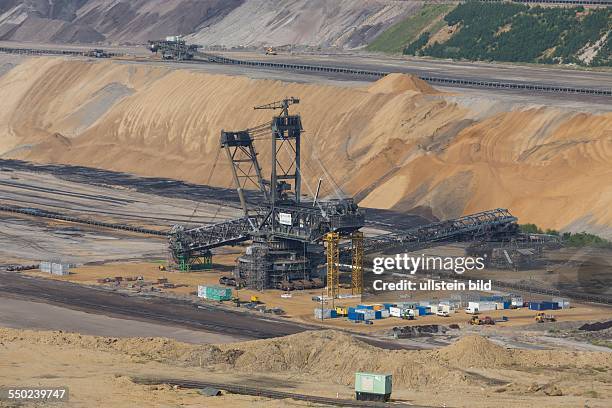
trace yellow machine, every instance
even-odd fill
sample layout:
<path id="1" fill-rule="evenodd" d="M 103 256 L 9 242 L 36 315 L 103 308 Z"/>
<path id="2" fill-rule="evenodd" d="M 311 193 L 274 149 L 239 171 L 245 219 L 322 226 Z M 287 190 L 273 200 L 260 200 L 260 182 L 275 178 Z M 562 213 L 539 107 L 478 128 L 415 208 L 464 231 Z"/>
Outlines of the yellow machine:
<path id="1" fill-rule="evenodd" d="M 162 264 L 161 263 L 158 267 L 160 271 L 166 271 L 166 266 Z"/>
<path id="2" fill-rule="evenodd" d="M 538 312 L 535 317 L 535 321 L 538 323 L 551 322 L 555 322 L 556 320 L 555 316 L 551 315 L 548 315 L 542 312 Z"/>
<path id="3" fill-rule="evenodd" d="M 277 55 L 276 51 L 271 47 L 267 47 L 269 48 L 266 48 L 266 50 L 265 54 L 268 55 Z"/>
<path id="4" fill-rule="evenodd" d="M 258 297 L 258 296 L 253 295 L 250 297 L 250 301 L 254 303 L 260 303 L 260 301 Z"/>
<path id="5" fill-rule="evenodd" d="M 342 316 L 347 316 L 348 314 L 348 308 L 344 307 L 337 307 L 335 308 L 337 315 Z"/>
<path id="6" fill-rule="evenodd" d="M 473 315 L 468 323 L 471 325 L 494 325 L 495 321 L 489 316 L 485 316 L 485 317 L 481 319 L 478 315 Z"/>

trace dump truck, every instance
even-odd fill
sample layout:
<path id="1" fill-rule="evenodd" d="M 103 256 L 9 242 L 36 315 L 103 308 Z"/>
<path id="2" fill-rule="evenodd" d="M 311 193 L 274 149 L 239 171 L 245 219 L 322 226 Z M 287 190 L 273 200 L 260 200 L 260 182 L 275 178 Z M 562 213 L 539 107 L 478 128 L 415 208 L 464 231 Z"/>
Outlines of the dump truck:
<path id="1" fill-rule="evenodd" d="M 538 323 L 551 322 L 555 322 L 556 320 L 555 316 L 543 313 L 544 312 L 538 312 L 535 317 L 535 321 Z"/>
<path id="2" fill-rule="evenodd" d="M 469 323 L 471 325 L 493 325 L 496 323 L 495 322 L 490 316 L 486 316 L 482 318 L 476 315 L 473 315 L 470 320 Z"/>

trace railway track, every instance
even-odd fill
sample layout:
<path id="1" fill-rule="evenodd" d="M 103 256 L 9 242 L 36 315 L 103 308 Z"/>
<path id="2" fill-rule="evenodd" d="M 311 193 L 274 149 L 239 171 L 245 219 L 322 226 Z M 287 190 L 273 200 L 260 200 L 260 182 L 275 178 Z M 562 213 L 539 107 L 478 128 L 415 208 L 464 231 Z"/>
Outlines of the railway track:
<path id="1" fill-rule="evenodd" d="M 612 97 L 612 89 L 606 88 L 594 88 L 572 87 L 531 82 L 482 80 L 456 77 L 428 75 L 417 75 L 421 79 L 432 84 L 450 87 L 473 88 L 492 89 L 512 91 L 526 91 L 534 93 L 546 93 L 580 95 L 604 97 Z M 208 53 L 198 53 L 201 58 L 187 61 L 162 60 L 156 61 L 163 63 L 204 64 L 208 63 L 238 66 L 247 66 L 251 68 L 273 69 L 296 72 L 317 73 L 323 73 L 365 77 L 373 79 L 381 78 L 393 72 L 321 65 L 275 62 L 260 61 L 236 59 Z M 85 56 L 84 52 L 72 50 L 19 48 L 0 47 L 0 52 L 6 53 L 32 55 L 61 55 L 79 57 Z M 131 58 L 123 58 L 123 61 L 140 62 L 151 62 L 146 60 Z M 112 56 L 125 56 L 125 54 L 115 54 Z"/>
<path id="2" fill-rule="evenodd" d="M 386 403 L 370 401 L 361 401 L 345 399 L 323 397 L 305 394 L 284 392 L 263 388 L 224 383 L 220 383 L 204 381 L 196 381 L 168 378 L 146 378 L 138 377 L 132 379 L 134 382 L 145 385 L 155 385 L 162 384 L 175 385 L 183 388 L 194 389 L 200 389 L 208 387 L 223 390 L 229 393 L 270 398 L 275 399 L 291 399 L 326 405 L 346 407 L 360 407 L 383 408 L 401 407 L 424 408 L 428 407 L 402 403 Z"/>

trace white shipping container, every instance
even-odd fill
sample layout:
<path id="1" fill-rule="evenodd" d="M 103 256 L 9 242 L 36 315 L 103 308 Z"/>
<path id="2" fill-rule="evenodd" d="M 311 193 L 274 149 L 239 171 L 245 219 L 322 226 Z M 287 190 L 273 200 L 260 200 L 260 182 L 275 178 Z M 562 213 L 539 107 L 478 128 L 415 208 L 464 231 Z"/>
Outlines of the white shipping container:
<path id="1" fill-rule="evenodd" d="M 480 301 L 482 302 L 478 302 L 478 310 L 481 311 L 489 311 L 496 310 L 496 303 L 491 301 Z M 503 309 L 503 304 L 502 307 Z"/>
<path id="2" fill-rule="evenodd" d="M 504 308 L 504 303 L 502 302 L 495 302 L 496 310 L 503 310 Z"/>
<path id="3" fill-rule="evenodd" d="M 397 317 L 401 317 L 402 313 L 402 309 L 398 307 L 390 307 L 389 311 L 390 315 L 390 316 Z"/>
<path id="4" fill-rule="evenodd" d="M 325 309 L 315 308 L 314 311 L 314 317 L 317 319 L 330 319 L 332 310 L 330 309 Z"/>
<path id="5" fill-rule="evenodd" d="M 69 265 L 67 264 L 53 263 L 51 265 L 51 273 L 55 275 L 61 275 L 59 276 L 69 275 Z"/>
<path id="6" fill-rule="evenodd" d="M 512 306 L 519 307 L 523 307 L 524 303 L 524 301 L 522 297 L 520 296 L 516 296 L 511 298 L 511 302 Z"/>
<path id="7" fill-rule="evenodd" d="M 384 318 L 389 318 L 390 316 L 390 311 L 388 310 L 381 310 L 381 317 Z"/>
<path id="8" fill-rule="evenodd" d="M 52 274 L 57 275 L 69 275 L 69 269 L 70 265 L 61 263 L 60 262 L 42 261 L 39 265 L 39 269 L 43 272 Z"/>
<path id="9" fill-rule="evenodd" d="M 364 314 L 364 320 L 374 320 L 375 318 L 375 311 L 370 309 L 357 309 L 356 312 Z"/>
<path id="10" fill-rule="evenodd" d="M 468 304 L 468 308 L 465 310 L 469 313 L 472 313 L 488 311 L 496 310 L 496 304 L 495 302 L 485 301 L 482 301 L 478 302 L 469 302 Z"/>
<path id="11" fill-rule="evenodd" d="M 567 299 L 559 298 L 555 298 L 551 301 L 554 303 L 557 303 L 560 309 L 569 309 L 570 307 L 570 301 Z"/>
<path id="12" fill-rule="evenodd" d="M 39 269 L 43 272 L 47 273 L 51 273 L 51 262 L 46 261 L 42 261 L 39 266 Z"/>

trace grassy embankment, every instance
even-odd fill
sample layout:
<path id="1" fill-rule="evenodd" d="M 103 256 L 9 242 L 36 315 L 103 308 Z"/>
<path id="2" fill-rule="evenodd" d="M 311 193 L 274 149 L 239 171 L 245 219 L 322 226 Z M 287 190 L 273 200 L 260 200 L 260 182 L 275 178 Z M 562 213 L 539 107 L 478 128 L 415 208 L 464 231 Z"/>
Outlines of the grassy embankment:
<path id="1" fill-rule="evenodd" d="M 454 6 L 447 4 L 436 4 L 434 5 L 426 5 L 415 14 L 395 24 L 388 29 L 367 46 L 367 51 L 374 51 L 390 53 L 402 53 L 404 49 L 409 43 L 413 41 L 424 31 L 435 32 L 445 25 L 443 18 Z"/>

